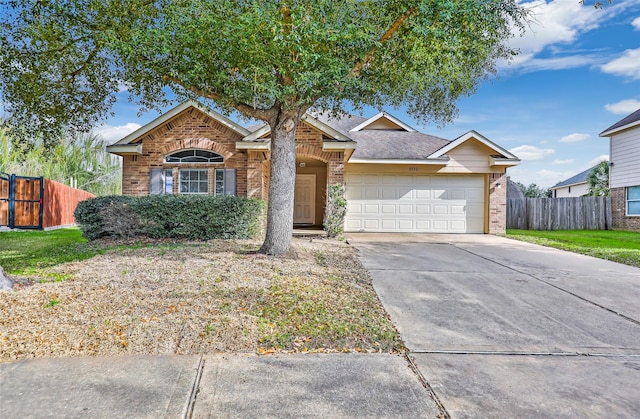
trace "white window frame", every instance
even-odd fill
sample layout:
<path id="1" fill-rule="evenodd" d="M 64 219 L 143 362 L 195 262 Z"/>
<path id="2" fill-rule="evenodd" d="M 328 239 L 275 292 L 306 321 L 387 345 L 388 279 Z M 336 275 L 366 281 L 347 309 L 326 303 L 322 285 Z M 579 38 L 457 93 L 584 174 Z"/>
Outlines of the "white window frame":
<path id="1" fill-rule="evenodd" d="M 180 194 L 208 195 L 209 193 L 209 168 L 185 168 L 183 169 L 179 169 L 178 184 L 178 190 Z M 206 173 L 207 179 L 206 181 L 207 187 L 205 192 L 183 192 L 183 186 L 182 173 L 187 172 L 193 173 L 192 172 Z M 196 182 L 200 183 L 205 182 L 200 179 L 200 175 L 196 181 Z M 190 178 L 187 182 L 191 182 L 195 181 Z"/>
<path id="2" fill-rule="evenodd" d="M 220 154 L 210 150 L 200 149 L 183 149 L 172 152 L 164 157 L 164 163 L 171 164 L 179 165 L 183 164 L 194 165 L 217 165 L 224 164 L 224 156 Z M 174 155 L 180 153 L 189 152 L 193 152 L 194 156 L 199 151 L 212 154 L 212 156 L 207 159 L 219 159 L 219 161 L 181 161 L 168 161 L 169 158 Z M 183 157 L 182 160 L 189 157 Z"/>
<path id="3" fill-rule="evenodd" d="M 625 188 L 625 192 L 626 214 L 628 216 L 640 216 L 640 211 L 636 213 L 630 213 L 629 210 L 629 203 L 632 202 L 639 202 L 640 204 L 640 197 L 631 199 L 629 197 L 629 190 L 632 189 L 638 189 L 639 192 L 640 190 L 640 186 L 633 186 Z"/>

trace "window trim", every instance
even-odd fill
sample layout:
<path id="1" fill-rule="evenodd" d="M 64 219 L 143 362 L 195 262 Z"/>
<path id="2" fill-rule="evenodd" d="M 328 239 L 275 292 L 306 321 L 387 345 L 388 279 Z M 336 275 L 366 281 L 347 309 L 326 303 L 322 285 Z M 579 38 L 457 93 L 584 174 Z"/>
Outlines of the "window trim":
<path id="1" fill-rule="evenodd" d="M 211 150 L 195 148 L 188 148 L 174 151 L 171 153 L 164 156 L 163 161 L 164 164 L 181 165 L 220 165 L 224 164 L 225 159 L 223 155 L 219 153 L 215 152 Z M 200 161 L 196 162 L 182 161 L 168 161 L 167 159 L 176 154 L 185 152 L 188 151 L 194 151 L 194 158 L 196 152 L 199 151 L 210 153 L 219 157 L 221 161 Z"/>
<path id="2" fill-rule="evenodd" d="M 180 168 L 178 175 L 178 193 L 186 195 L 209 195 L 209 168 Z M 182 171 L 195 172 L 205 172 L 207 175 L 207 187 L 206 192 L 182 192 Z M 203 183 L 198 177 L 198 183 Z M 191 179 L 188 180 L 191 181 Z"/>
<path id="3" fill-rule="evenodd" d="M 630 186 L 625 188 L 625 214 L 626 216 L 635 217 L 640 217 L 640 212 L 631 214 L 630 212 L 629 214 L 629 203 L 632 202 L 640 202 L 640 198 L 629 199 L 629 190 L 633 188 L 638 188 L 636 189 L 640 190 L 640 185 L 636 185 L 638 186 Z"/>

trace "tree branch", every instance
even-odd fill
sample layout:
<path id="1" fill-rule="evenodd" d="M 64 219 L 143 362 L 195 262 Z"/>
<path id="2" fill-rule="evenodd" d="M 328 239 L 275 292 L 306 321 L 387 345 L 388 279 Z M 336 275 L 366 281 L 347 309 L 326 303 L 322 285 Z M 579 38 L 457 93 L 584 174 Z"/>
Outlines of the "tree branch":
<path id="1" fill-rule="evenodd" d="M 403 14 L 399 16 L 378 40 L 378 44 L 381 44 L 390 39 L 398 30 L 403 23 L 418 10 L 415 6 L 410 8 Z M 361 73 L 365 65 L 372 60 L 379 47 L 378 45 L 374 45 L 367 53 L 352 69 L 348 77 L 358 77 Z"/>
<path id="2" fill-rule="evenodd" d="M 260 109 L 241 102 L 233 102 L 232 106 L 245 115 L 254 118 L 265 121 L 268 121 L 274 114 L 273 109 Z M 187 90 L 200 96 L 206 98 L 216 101 L 221 101 L 222 95 L 216 92 L 207 91 L 194 86 L 187 85 L 181 80 L 175 77 L 164 75 L 166 76 L 162 76 L 163 81 L 176 84 Z"/>

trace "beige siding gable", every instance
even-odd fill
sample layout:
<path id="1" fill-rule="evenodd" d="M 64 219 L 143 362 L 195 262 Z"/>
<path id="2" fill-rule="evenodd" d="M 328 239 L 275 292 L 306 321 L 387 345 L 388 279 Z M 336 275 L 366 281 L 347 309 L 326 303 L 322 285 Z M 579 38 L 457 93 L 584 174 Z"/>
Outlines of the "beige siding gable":
<path id="1" fill-rule="evenodd" d="M 610 187 L 613 188 L 640 185 L 640 127 L 622 132 L 611 137 L 611 152 L 610 161 L 614 164 L 610 169 Z"/>
<path id="2" fill-rule="evenodd" d="M 477 140 L 472 138 L 466 141 L 448 152 L 449 161 L 446 166 L 439 170 L 440 173 L 488 173 L 501 172 L 505 169 L 498 169 L 490 167 L 490 156 L 497 154 L 494 150 Z"/>

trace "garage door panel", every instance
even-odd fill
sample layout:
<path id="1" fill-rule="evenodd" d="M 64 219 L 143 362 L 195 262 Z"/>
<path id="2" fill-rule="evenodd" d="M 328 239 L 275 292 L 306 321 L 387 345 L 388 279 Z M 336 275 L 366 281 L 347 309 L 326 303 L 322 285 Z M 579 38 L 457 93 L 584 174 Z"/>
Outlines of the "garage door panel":
<path id="1" fill-rule="evenodd" d="M 384 204 L 381 206 L 382 214 L 389 215 L 393 215 L 397 214 L 396 207 L 396 205 L 394 204 Z"/>
<path id="2" fill-rule="evenodd" d="M 398 214 L 404 215 L 408 214 L 412 214 L 416 213 L 415 208 L 415 206 L 410 204 L 399 204 L 398 207 Z"/>
<path id="3" fill-rule="evenodd" d="M 433 214 L 438 215 L 445 215 L 449 213 L 449 206 L 445 205 L 439 205 L 434 205 L 433 208 Z"/>
<path id="4" fill-rule="evenodd" d="M 484 231 L 485 184 L 483 175 L 428 176 L 424 175 L 364 174 L 353 175 L 349 174 L 345 177 L 347 186 L 345 195 L 348 201 L 348 211 L 345 226 L 345 231 L 398 231 L 460 233 L 470 232 L 479 233 Z"/>

